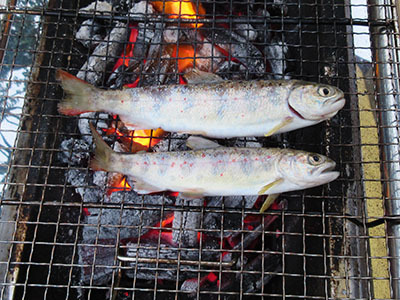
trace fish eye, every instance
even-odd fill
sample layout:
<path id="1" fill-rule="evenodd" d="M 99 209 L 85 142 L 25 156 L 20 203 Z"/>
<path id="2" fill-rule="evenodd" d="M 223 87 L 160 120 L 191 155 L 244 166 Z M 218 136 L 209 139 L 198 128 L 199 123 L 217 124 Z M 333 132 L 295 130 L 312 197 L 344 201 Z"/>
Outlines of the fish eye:
<path id="1" fill-rule="evenodd" d="M 308 162 L 312 165 L 318 165 L 322 163 L 323 162 L 323 158 L 321 156 L 314 154 L 308 156 Z"/>
<path id="2" fill-rule="evenodd" d="M 325 97 L 330 96 L 331 92 L 331 90 L 327 87 L 320 87 L 318 90 L 319 95 L 323 97 Z"/>

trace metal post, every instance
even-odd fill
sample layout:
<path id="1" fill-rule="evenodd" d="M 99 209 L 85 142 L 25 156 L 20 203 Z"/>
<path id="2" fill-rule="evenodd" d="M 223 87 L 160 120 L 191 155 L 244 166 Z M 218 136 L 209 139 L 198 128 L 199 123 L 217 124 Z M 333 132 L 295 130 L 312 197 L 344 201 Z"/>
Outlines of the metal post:
<path id="1" fill-rule="evenodd" d="M 398 82 L 397 67 L 394 63 L 397 59 L 394 47 L 394 39 L 393 34 L 387 26 L 371 26 L 371 40 L 374 51 L 374 56 L 376 72 L 376 93 L 380 114 L 381 140 L 383 144 L 383 162 L 385 185 L 385 204 L 388 216 L 400 216 L 400 175 L 399 114 L 398 112 L 399 100 L 397 93 L 398 89 Z M 400 299 L 400 225 L 389 223 L 388 225 L 390 265 L 392 296 L 395 299 Z M 368 0 L 370 19 L 383 21 L 391 19 L 393 17 L 390 9 L 391 1 L 387 0 Z"/>

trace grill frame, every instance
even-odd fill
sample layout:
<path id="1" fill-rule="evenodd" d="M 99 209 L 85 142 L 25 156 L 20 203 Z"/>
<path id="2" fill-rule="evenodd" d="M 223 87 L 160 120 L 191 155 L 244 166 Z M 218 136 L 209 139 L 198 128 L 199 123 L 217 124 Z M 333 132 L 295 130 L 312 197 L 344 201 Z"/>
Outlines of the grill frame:
<path id="1" fill-rule="evenodd" d="M 8 188 L 1 201 L 3 216 L 17 214 L 16 218 L 17 222 L 11 217 L 9 224 L 14 226 L 14 228 L 8 228 L 8 234 L 12 234 L 12 239 L 3 238 L 3 241 L 12 240 L 13 251 L 12 252 L 12 257 L 7 257 L 7 266 L 13 265 L 19 265 L 28 269 L 36 264 L 32 260 L 32 250 L 28 256 L 28 262 L 23 263 L 23 258 L 22 251 L 26 251 L 23 246 L 30 247 L 30 244 L 35 245 L 46 245 L 46 242 L 41 242 L 37 240 L 38 228 L 42 225 L 47 226 L 54 225 L 57 231 L 64 225 L 72 226 L 77 228 L 81 225 L 79 217 L 77 222 L 61 222 L 61 211 L 65 208 L 71 208 L 78 211 L 81 216 L 83 209 L 83 204 L 78 202 L 68 203 L 63 200 L 60 202 L 47 202 L 44 197 L 46 192 L 44 188 L 52 187 L 56 188 L 61 186 L 58 184 L 48 184 L 49 174 L 58 168 L 51 164 L 55 154 L 59 151 L 56 145 L 56 136 L 59 134 L 66 134 L 71 135 L 70 132 L 57 131 L 53 137 L 54 132 L 52 125 L 56 124 L 55 128 L 59 128 L 65 117 L 58 116 L 55 111 L 56 107 L 57 98 L 53 99 L 42 93 L 52 93 L 48 91 L 57 88 L 48 75 L 50 71 L 54 71 L 53 66 L 46 67 L 46 60 L 52 60 L 53 53 L 46 50 L 39 51 L 36 58 L 35 67 L 32 72 L 33 86 L 31 85 L 25 98 L 31 100 L 26 104 L 19 132 L 19 137 L 18 142 L 14 150 L 14 158 L 10 168 L 21 166 L 27 167 L 26 170 L 11 172 L 9 179 L 6 183 Z M 362 227 L 358 226 L 351 222 L 347 222 L 343 227 L 348 233 L 347 238 L 350 240 L 365 239 L 365 245 L 359 245 L 360 249 L 349 249 L 350 253 L 353 251 L 360 254 L 360 258 L 356 255 L 344 255 L 344 258 L 348 258 L 351 264 L 352 259 L 358 259 L 367 261 L 365 269 L 359 266 L 353 275 L 355 280 L 349 279 L 347 283 L 357 285 L 357 277 L 361 277 L 361 282 L 365 284 L 365 287 L 361 288 L 358 295 L 354 288 L 349 287 L 350 293 L 354 292 L 354 298 L 369 297 L 373 294 L 371 288 L 373 277 L 369 272 L 371 271 L 368 266 L 370 257 L 365 257 L 361 255 L 363 252 L 368 253 L 368 241 L 373 238 L 367 234 L 367 225 L 369 218 L 364 210 L 359 211 L 355 210 L 348 216 L 343 212 L 331 215 L 323 210 L 320 218 L 333 220 L 328 226 L 337 226 L 337 221 L 342 218 L 346 220 L 352 220 L 356 216 L 361 219 Z M 283 229 L 285 226 L 286 218 L 292 215 L 296 217 L 303 217 L 303 232 L 306 232 L 305 227 L 305 218 L 308 217 L 312 218 L 316 215 L 306 211 L 305 204 L 305 198 L 310 196 L 303 193 L 298 193 L 302 199 L 302 212 L 295 211 L 275 212 L 270 212 L 267 214 L 275 214 L 281 217 Z M 49 10 L 44 10 L 39 13 L 46 19 L 45 24 L 55 24 L 54 17 L 63 25 L 63 17 L 71 11 L 71 17 L 77 17 L 76 11 L 72 9 L 60 12 L 60 11 L 53 12 Z M 12 272 L 8 274 L 9 278 L 2 286 L 8 286 L 10 294 L 14 293 L 13 287 L 18 286 L 23 287 L 22 295 L 24 298 L 28 285 L 28 279 L 23 283 L 16 283 L 20 271 L 16 268 Z M 43 211 L 46 207 L 50 207 L 57 211 L 57 221 L 53 222 L 42 222 L 38 220 Z M 105 208 L 108 206 L 118 209 L 147 209 L 142 206 L 128 205 L 124 204 L 120 205 L 113 205 L 101 203 L 90 205 L 85 204 L 86 207 L 92 207 Z M 340 239 L 341 235 L 330 235 L 325 233 L 323 234 L 315 234 L 314 237 L 321 237 L 333 240 L 329 242 L 324 242 L 324 247 L 335 247 L 335 238 Z M 344 274 L 338 273 L 341 275 L 328 277 L 326 275 L 321 276 L 325 283 L 326 297 L 328 297 L 328 289 L 327 280 L 337 281 L 339 286 Z M 362 198 L 358 196 L 362 193 L 357 191 L 356 196 L 349 195 L 343 196 L 342 201 L 354 199 L 355 204 L 354 207 L 362 207 Z M 347 110 L 351 116 L 352 122 L 356 122 L 359 110 L 354 101 L 351 101 L 352 106 Z M 333 20 L 337 26 L 343 25 L 344 26 L 352 24 L 367 25 L 364 21 L 351 22 L 350 20 L 342 21 Z M 368 23 L 371 27 L 385 25 L 389 24 L 387 20 L 374 20 Z M 329 256 L 332 260 L 340 260 L 341 256 L 336 257 L 328 251 L 324 252 L 324 260 L 327 261 Z M 361 153 L 359 153 L 358 158 L 352 161 L 355 165 L 361 168 L 361 164 L 365 163 L 361 157 Z M 223 207 L 220 211 L 222 216 L 230 213 L 234 214 L 239 212 L 236 210 L 230 210 Z M 34 288 L 42 286 L 48 288 L 57 287 L 57 285 L 47 283 L 45 284 L 33 284 Z M 44 184 L 39 184 L 35 182 L 35 177 L 39 178 L 44 174 L 45 179 Z M 323 199 L 327 197 L 335 198 L 335 196 L 320 196 L 311 194 L 311 199 Z M 359 141 L 353 142 L 350 144 L 345 144 L 344 146 L 356 147 L 363 144 Z M 154 291 L 154 298 L 157 292 L 162 293 L 162 290 L 157 290 L 156 283 L 153 289 L 147 289 L 148 292 Z M 29 239 L 26 243 L 19 243 L 18 241 L 25 241 L 26 236 L 33 235 L 32 243 Z M 394 216 L 386 216 L 381 218 L 387 224 Z M 324 265 L 324 274 L 329 268 L 333 268 L 336 262 L 332 262 L 330 266 Z M 57 172 L 61 174 L 69 167 L 59 167 Z M 73 247 L 77 248 L 78 236 L 78 231 L 75 232 L 76 236 Z M 50 107 L 45 106 L 41 101 L 36 99 L 47 99 L 43 102 L 51 103 Z M 32 152 L 39 151 L 48 152 L 50 148 L 48 156 Z M 298 255 L 298 253 L 287 251 L 282 255 Z M 70 282 L 65 288 L 79 288 Z M 177 209 L 166 206 L 161 206 L 160 210 Z M 55 251 L 56 242 L 49 242 L 48 246 L 54 246 L 52 251 Z M 67 183 L 65 184 L 62 193 L 68 193 Z M 116 278 L 112 284 L 113 290 L 118 290 L 119 288 L 115 286 Z M 357 183 L 362 183 L 364 180 L 362 178 L 353 180 Z M 358 92 L 352 93 L 349 97 L 358 97 Z M 43 28 L 43 37 L 47 36 L 45 25 Z M 51 260 L 47 265 L 52 266 L 57 265 Z M 304 262 L 303 274 L 306 274 L 305 257 Z M 303 254 L 313 256 L 304 249 L 303 249 Z M 322 21 L 318 20 L 317 26 L 324 25 Z M 49 42 L 48 39 L 40 42 L 43 45 Z M 17 10 L 11 10 L 6 13 L 17 13 Z M 305 240 L 305 233 L 298 236 Z M 89 285 L 88 288 L 93 289 L 100 288 Z M 243 208 L 240 213 L 243 217 L 245 213 Z M 60 91 L 53 93 L 61 97 Z M 385 113 L 385 110 L 376 109 L 380 112 Z M 198 292 L 197 297 L 199 298 L 201 294 L 205 293 Z M 353 48 L 349 47 L 348 52 L 352 52 Z M 32 228 L 28 229 L 28 227 L 32 227 L 34 232 L 29 232 Z M 312 298 L 312 296 L 306 295 L 305 298 Z M 303 24 L 307 24 L 307 20 L 302 21 Z M 354 131 L 358 130 L 358 126 L 352 133 L 356 135 Z M 207 208 L 202 208 L 202 211 L 207 211 Z M 346 245 L 350 247 L 357 247 L 354 245 Z M 39 79 L 44 75 L 45 80 Z M 46 124 L 49 120 L 54 123 Z M 391 236 L 384 236 L 389 240 Z M 60 42 L 63 43 L 63 38 L 60 38 Z M 323 232 L 327 232 L 330 230 L 324 229 Z M 228 20 L 231 25 L 233 20 Z M 348 62 L 353 62 L 349 57 Z M 53 238 L 58 238 L 56 233 Z M 21 149 L 27 149 L 26 153 Z M 72 134 L 78 135 L 76 131 Z M 72 276 L 70 273 L 70 278 L 72 282 Z M 218 293 L 224 295 L 223 291 Z M 72 70 L 75 66 L 70 66 Z M 353 91 L 350 87 L 348 91 Z M 175 294 L 180 294 L 177 290 Z M 346 160 L 341 158 L 342 162 Z M 388 180 L 382 180 L 383 183 Z M 22 195 L 17 198 L 16 195 Z M 344 244 L 339 242 L 340 246 Z M 221 268 L 218 273 L 221 274 Z M 110 287 L 101 287 L 107 289 Z M 255 295 L 261 295 L 256 292 Z M 359 185 L 357 188 L 362 189 Z M 36 112 L 40 112 L 38 116 Z M 63 195 L 61 199 L 65 199 Z M 283 243 L 282 247 L 286 247 Z M 40 198 L 39 202 L 36 200 Z M 339 264 L 337 268 L 339 271 Z M 294 274 L 287 274 L 290 276 Z M 45 296 L 48 289 L 46 289 Z"/>

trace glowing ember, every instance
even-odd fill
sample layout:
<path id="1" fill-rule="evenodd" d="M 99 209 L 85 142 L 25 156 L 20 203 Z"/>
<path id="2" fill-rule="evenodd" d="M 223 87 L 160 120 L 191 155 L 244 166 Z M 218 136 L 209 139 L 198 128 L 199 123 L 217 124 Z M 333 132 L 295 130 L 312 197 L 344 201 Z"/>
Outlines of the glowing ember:
<path id="1" fill-rule="evenodd" d="M 177 58 L 178 68 L 178 72 L 182 73 L 183 72 L 188 68 L 190 68 L 194 66 L 194 50 L 193 46 L 183 44 L 185 45 L 180 45 L 179 48 L 175 45 L 170 45 L 168 46 L 168 50 L 172 58 Z"/>
<path id="2" fill-rule="evenodd" d="M 136 143 L 146 147 L 147 148 L 153 147 L 155 145 L 160 142 L 160 139 L 157 139 L 157 137 L 161 137 L 166 134 L 164 133 L 166 132 L 161 129 L 156 129 L 158 130 L 153 130 L 153 134 L 151 130 L 136 130 L 133 132 L 132 141 L 134 143 Z"/>
<path id="3" fill-rule="evenodd" d="M 168 218 L 166 219 L 161 222 L 161 227 L 171 227 L 172 225 L 172 223 L 174 219 L 174 215 L 173 214 Z"/>
<path id="4" fill-rule="evenodd" d="M 138 30 L 137 28 L 133 28 L 133 26 L 130 26 L 131 32 L 130 31 L 129 41 L 125 49 L 121 55 L 121 59 L 120 57 L 117 61 L 113 69 L 114 72 L 119 66 L 124 65 L 127 67 L 129 66 L 129 59 L 133 57 L 133 52 L 135 44 L 138 34 Z"/>
<path id="5" fill-rule="evenodd" d="M 199 15 L 205 15 L 205 10 L 199 1 L 197 6 L 189 0 L 185 0 L 181 1 L 177 0 L 167 0 L 165 1 L 151 1 L 155 9 L 160 12 L 169 15 L 169 18 L 178 19 L 178 18 L 183 19 L 190 19 L 194 20 L 199 19 Z M 204 24 L 200 23 L 191 23 L 189 26 L 196 28 L 200 27 Z"/>
<path id="6" fill-rule="evenodd" d="M 107 191 L 107 195 L 111 195 L 111 193 L 119 191 L 127 191 L 131 190 L 131 186 L 128 183 L 125 176 L 122 174 L 117 173 L 113 175 L 109 181 L 109 185 L 111 186 Z"/>

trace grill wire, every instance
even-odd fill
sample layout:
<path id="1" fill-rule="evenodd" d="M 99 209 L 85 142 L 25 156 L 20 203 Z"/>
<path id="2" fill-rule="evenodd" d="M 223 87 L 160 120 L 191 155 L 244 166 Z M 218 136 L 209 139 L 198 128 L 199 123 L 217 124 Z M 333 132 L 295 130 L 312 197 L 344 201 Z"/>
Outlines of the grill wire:
<path id="1" fill-rule="evenodd" d="M 1 149 L 10 152 L 10 159 L 1 164 L 5 175 L 2 183 L 0 244 L 1 250 L 1 299 L 36 299 L 198 299 L 208 297 L 219 299 L 299 298 L 304 299 L 388 299 L 392 297 L 390 284 L 396 281 L 389 272 L 388 240 L 395 238 L 387 234 L 386 227 L 397 217 L 384 214 L 383 193 L 385 164 L 382 160 L 380 134 L 384 129 L 378 116 L 386 112 L 378 108 L 376 86 L 378 75 L 374 71 L 375 64 L 355 56 L 374 53 L 369 42 L 368 29 L 383 25 L 396 44 L 387 46 L 398 51 L 398 22 L 389 15 L 384 19 L 355 19 L 350 12 L 371 9 L 364 1 L 324 1 L 223 2 L 208 0 L 203 2 L 206 12 L 205 19 L 200 21 L 211 31 L 219 24 L 227 24 L 230 29 L 237 23 L 260 25 L 285 42 L 288 48 L 286 72 L 291 78 L 333 84 L 345 92 L 347 103 L 335 118 L 319 125 L 274 137 L 257 139 L 263 146 L 289 147 L 324 154 L 335 160 L 342 175 L 334 182 L 317 188 L 283 194 L 279 197 L 287 202 L 287 208 L 266 211 L 265 215 L 278 217 L 273 226 L 268 228 L 264 222 L 254 230 L 244 229 L 246 215 L 260 216 L 256 208 L 244 208 L 244 202 L 238 207 L 226 207 L 224 202 L 218 207 L 188 204 L 174 206 L 165 195 L 161 203 L 149 205 L 144 195 L 141 203 L 125 203 L 123 198 L 118 202 L 83 203 L 75 188 L 100 189 L 97 185 L 76 186 L 65 179 L 65 174 L 72 169 L 90 173 L 87 162 L 78 167 L 59 162 L 60 145 L 64 139 L 80 137 L 76 118 L 62 116 L 57 113 L 57 104 L 62 97 L 62 91 L 55 79 L 55 71 L 60 68 L 76 74 L 91 54 L 73 38 L 84 19 L 99 20 L 106 31 L 118 20 L 127 27 L 129 22 L 155 22 L 143 15 L 128 16 L 124 13 L 115 12 L 96 16 L 94 12 L 82 13 L 77 7 L 87 6 L 91 1 L 9 1 L 8 6 L 0 6 L 2 25 L 0 81 L 2 92 L 1 135 L 16 134 L 15 145 L 2 144 Z M 193 291 L 182 290 L 178 274 L 169 280 L 157 278 L 165 269 L 165 262 L 160 259 L 161 243 L 161 222 L 173 212 L 199 212 L 201 227 L 197 230 L 204 235 L 219 235 L 220 246 L 206 250 L 200 238 L 198 257 L 189 263 L 180 257 L 181 253 L 195 250 L 180 243 L 174 248 L 179 257 L 168 265 L 179 274 L 190 272 L 198 287 L 204 275 L 212 272 L 220 283 L 227 274 L 238 279 L 234 287 L 226 289 L 216 283 L 213 289 L 197 288 Z M 145 232 L 152 230 L 159 232 L 153 264 L 148 268 L 156 273 L 153 280 L 138 279 L 139 266 L 133 267 L 118 259 L 126 244 L 119 238 L 122 230 Z M 236 232 L 242 242 L 258 229 L 261 241 L 257 249 L 222 249 L 223 235 Z M 77 257 L 81 247 L 112 250 L 111 264 L 84 265 Z M 123 219 L 126 210 L 138 210 L 142 222 L 146 212 L 157 211 L 160 217 L 154 225 L 126 226 Z M 239 68 L 224 74 L 226 78 L 254 79 L 257 75 Z M 208 213 L 214 213 L 221 221 L 218 229 L 202 228 L 204 220 Z M 82 244 L 82 229 L 91 226 L 95 233 L 95 244 Z M 398 93 L 397 60 L 385 62 L 394 70 L 387 81 L 395 82 L 393 94 Z M 116 243 L 108 244 L 99 238 L 101 230 L 111 230 L 117 234 Z M 102 223 L 102 212 L 110 208 L 120 217 L 111 224 Z M 250 15 L 253 5 L 276 12 L 269 17 Z M 244 259 L 260 255 L 260 268 L 246 269 Z M 111 270 L 110 281 L 97 283 L 94 276 L 103 269 Z M 220 253 L 215 263 L 207 264 L 200 254 L 206 251 Z M 88 209 L 97 209 L 99 215 L 93 224 L 84 223 Z M 178 27 L 194 21 L 175 20 L 164 17 L 155 21 L 165 24 L 178 23 Z M 226 224 L 230 217 L 241 219 L 241 229 L 233 230 Z M 80 281 L 80 273 L 85 266 L 90 268 L 89 282 Z M 269 277 L 269 283 L 248 289 L 249 278 L 263 282 Z M 23 109 L 17 113 L 9 107 L 13 102 L 25 101 Z M 222 260 L 223 251 L 231 253 L 234 259 L 231 264 Z M 16 118 L 16 127 L 5 127 L 6 118 Z M 241 19 L 231 12 L 236 5 L 243 8 Z M 255 42 L 257 48 L 264 48 L 271 40 Z M 393 13 L 396 7 L 388 1 L 384 8 Z M 356 44 L 359 36 L 367 38 L 365 46 Z M 282 268 L 271 270 L 270 265 L 279 260 Z M 177 137 L 168 134 L 165 138 L 171 145 Z M 245 145 L 254 139 L 232 139 Z M 21 70 L 27 72 L 23 80 L 15 74 Z M 134 276 L 128 280 L 122 275 L 131 270 Z M 15 93 L 14 86 L 25 89 L 22 93 Z M 115 61 L 118 57 L 105 56 L 106 60 Z M 106 79 L 102 77 L 101 87 L 106 87 Z M 278 243 L 275 249 L 266 242 Z M 137 248 L 144 247 L 139 239 Z M 229 9 L 222 13 L 221 6 Z"/>

